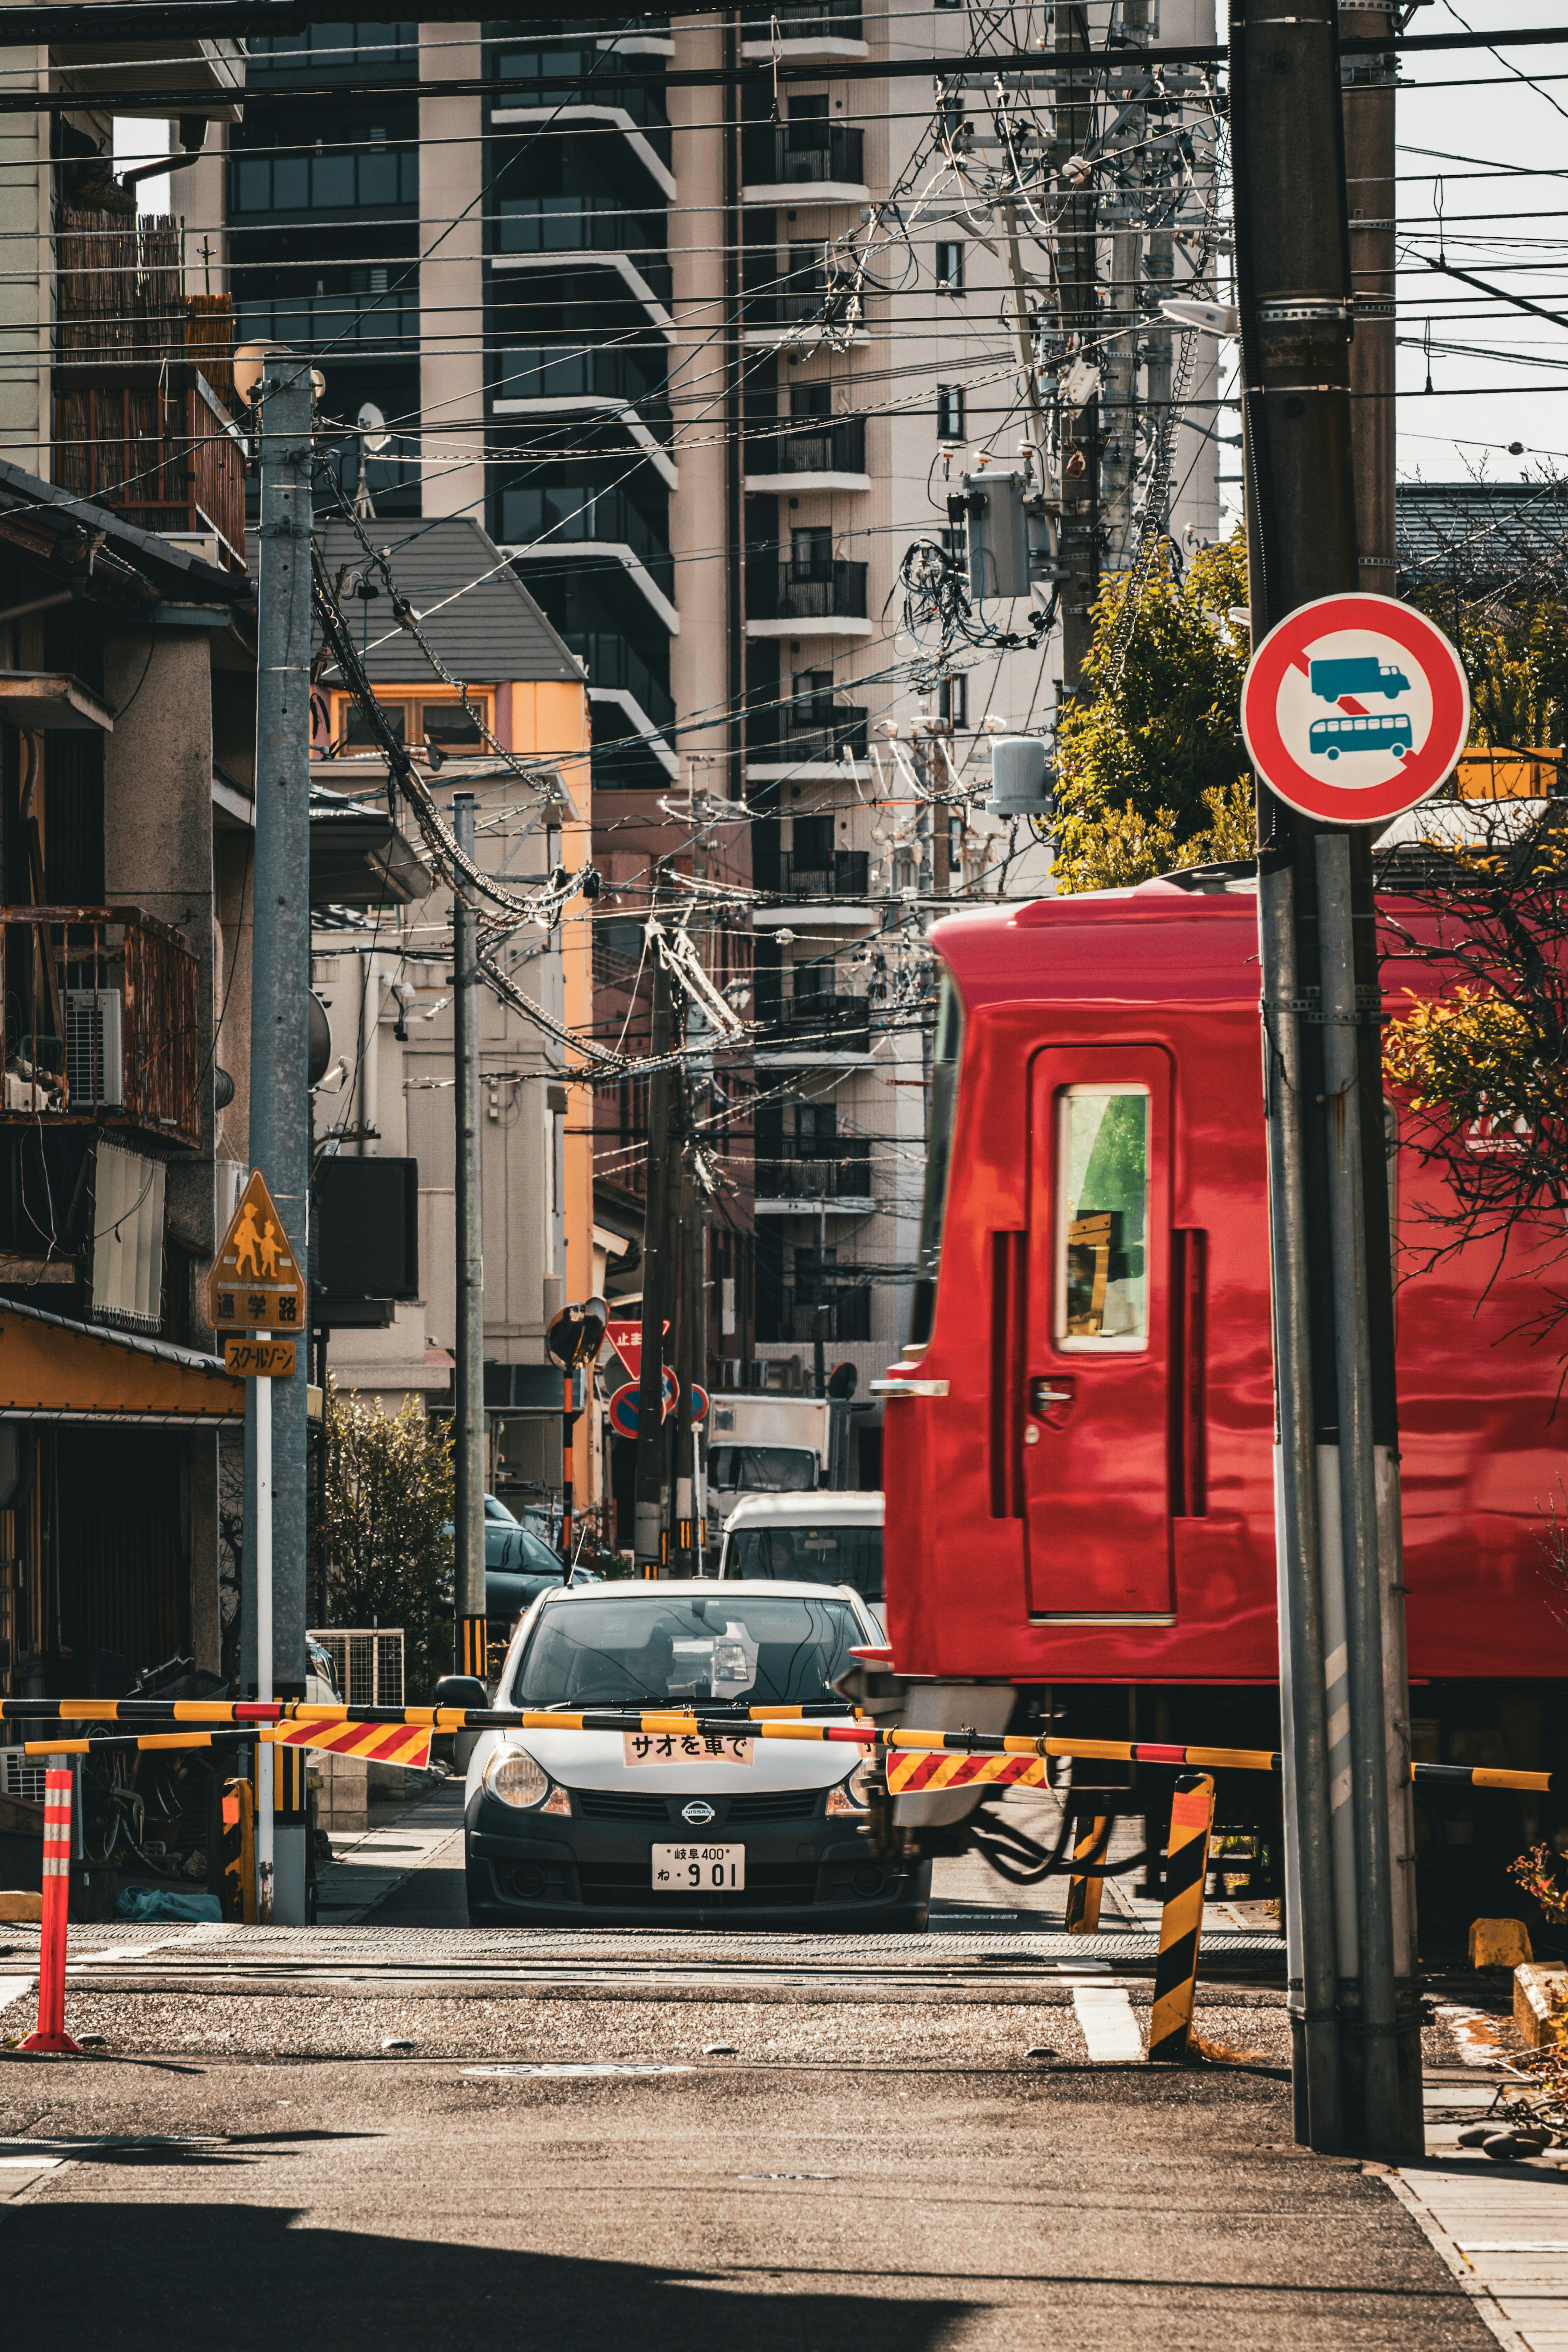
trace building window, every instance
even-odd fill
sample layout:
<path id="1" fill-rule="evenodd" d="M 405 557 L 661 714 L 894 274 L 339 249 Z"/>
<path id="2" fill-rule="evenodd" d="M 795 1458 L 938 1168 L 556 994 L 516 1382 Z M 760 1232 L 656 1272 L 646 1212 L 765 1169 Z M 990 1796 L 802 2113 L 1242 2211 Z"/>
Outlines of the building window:
<path id="1" fill-rule="evenodd" d="M 957 241 L 938 241 L 935 247 L 935 272 L 937 291 L 956 294 L 963 290 L 963 245 Z"/>
<path id="2" fill-rule="evenodd" d="M 483 732 L 457 694 L 411 696 L 394 689 L 381 689 L 377 696 L 397 738 L 409 747 L 434 744 L 443 751 L 485 749 Z M 362 751 L 378 748 L 351 696 L 339 692 L 331 696 L 332 744 L 339 752 Z M 468 688 L 465 698 L 492 732 L 495 727 L 495 688 Z"/>
<path id="3" fill-rule="evenodd" d="M 940 439 L 955 442 L 962 441 L 966 435 L 964 386 L 938 384 L 936 394 L 936 432 Z"/>
<path id="4" fill-rule="evenodd" d="M 955 730 L 964 730 L 967 724 L 967 675 L 960 674 L 941 681 L 938 688 L 938 716 Z"/>

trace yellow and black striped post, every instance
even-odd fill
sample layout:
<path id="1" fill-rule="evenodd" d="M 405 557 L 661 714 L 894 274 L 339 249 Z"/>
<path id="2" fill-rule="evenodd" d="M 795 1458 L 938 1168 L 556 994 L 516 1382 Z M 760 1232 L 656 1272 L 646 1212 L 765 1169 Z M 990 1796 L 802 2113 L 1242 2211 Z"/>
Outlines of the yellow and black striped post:
<path id="1" fill-rule="evenodd" d="M 1165 1893 L 1148 2053 L 1151 2062 L 1181 2063 L 1187 2061 L 1203 1913 L 1208 1853 L 1213 1820 L 1215 1781 L 1201 1772 L 1178 1778 L 1174 1799 L 1165 1877 Z"/>
<path id="2" fill-rule="evenodd" d="M 482 1615 L 458 1617 L 458 1673 L 484 1681 L 486 1677 L 487 1654 L 487 1618 Z"/>
<path id="3" fill-rule="evenodd" d="M 1098 1931 L 1104 1879 L 1101 1875 L 1074 1875 L 1070 1878 L 1063 1930 L 1069 1934 L 1095 1935 Z M 1104 1847 L 1108 1844 L 1106 1817 L 1094 1817 L 1087 1833 L 1079 1839 L 1074 1848 L 1074 1862 L 1103 1862 Z"/>

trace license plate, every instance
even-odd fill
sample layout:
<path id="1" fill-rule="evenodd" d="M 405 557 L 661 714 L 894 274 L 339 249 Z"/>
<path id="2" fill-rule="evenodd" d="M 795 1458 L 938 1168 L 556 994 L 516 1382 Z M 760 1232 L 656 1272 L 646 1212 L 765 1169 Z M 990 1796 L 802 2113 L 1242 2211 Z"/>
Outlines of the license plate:
<path id="1" fill-rule="evenodd" d="M 727 1892 L 745 1889 L 745 1845 L 694 1843 L 683 1844 L 654 1844 L 652 1849 L 652 1885 L 656 1890 L 676 1892 Z"/>

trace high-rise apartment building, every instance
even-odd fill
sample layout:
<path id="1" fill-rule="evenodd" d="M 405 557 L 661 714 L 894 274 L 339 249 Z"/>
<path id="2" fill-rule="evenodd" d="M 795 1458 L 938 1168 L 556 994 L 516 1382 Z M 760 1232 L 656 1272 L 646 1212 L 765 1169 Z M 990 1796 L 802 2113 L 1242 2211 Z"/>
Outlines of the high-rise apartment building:
<path id="1" fill-rule="evenodd" d="M 327 411 L 349 423 L 371 402 L 389 435 L 379 449 L 345 441 L 344 467 L 394 538 L 413 514 L 479 516 L 588 672 L 597 857 L 609 887 L 598 914 L 602 1029 L 643 1040 L 653 864 L 666 860 L 669 908 L 701 902 L 706 946 L 758 1026 L 746 1068 L 718 1064 L 705 1108 L 727 1182 L 710 1227 L 711 1355 L 808 1360 L 814 1338 L 874 1373 L 896 1352 L 915 1264 L 932 1020 L 925 928 L 947 900 L 1030 892 L 1050 873 L 1032 827 L 984 814 L 992 733 L 1050 733 L 1061 685 L 1062 623 L 1088 624 L 1050 548 L 1028 596 L 970 596 L 958 497 L 966 473 L 1020 470 L 1054 502 L 1088 462 L 1099 492 L 1088 527 L 1108 568 L 1125 566 L 1155 528 L 1183 546 L 1218 532 L 1213 345 L 1160 318 L 1159 299 L 1214 268 L 1214 123 L 1200 73 L 1141 66 L 1140 47 L 1212 37 L 1211 1 L 1096 0 L 1071 21 L 1113 64 L 1061 81 L 1064 31 L 1044 9 L 1009 21 L 1040 73 L 965 69 L 966 54 L 997 43 L 963 8 L 874 12 L 850 0 L 794 0 L 733 17 L 335 26 L 257 47 L 213 242 L 249 331 L 312 347 L 328 379 Z M 606 1175 L 634 1194 L 646 1102 L 633 1084 L 597 1098 Z M 295 107 L 289 89 L 332 80 L 342 105 Z M 1069 379 L 1076 424 L 1057 427 Z"/>

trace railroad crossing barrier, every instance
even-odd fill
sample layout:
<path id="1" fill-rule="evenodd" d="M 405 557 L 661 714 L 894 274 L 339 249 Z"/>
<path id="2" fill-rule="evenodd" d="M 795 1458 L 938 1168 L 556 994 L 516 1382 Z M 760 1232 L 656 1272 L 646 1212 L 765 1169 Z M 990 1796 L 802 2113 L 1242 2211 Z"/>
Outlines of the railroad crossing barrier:
<path id="1" fill-rule="evenodd" d="M 66 1768 L 47 1770 L 43 1840 L 38 2029 L 18 2045 L 23 2051 L 68 2054 L 78 2053 L 79 2045 L 65 2032 L 65 1988 L 71 1832 L 72 1769 Z"/>
<path id="2" fill-rule="evenodd" d="M 1184 2063 L 1190 2057 L 1190 2036 L 1204 1907 L 1208 1852 L 1213 1823 L 1215 1784 L 1210 1775 L 1200 1773 L 1182 1776 L 1176 1787 L 1167 1849 L 1163 1906 L 1148 2053 L 1150 2062 Z"/>
<path id="3" fill-rule="evenodd" d="M 1095 1935 L 1098 1931 L 1104 1880 L 1102 1873 L 1084 1874 L 1074 1873 L 1069 1880 L 1063 1930 L 1069 1934 Z M 1102 1862 L 1105 1856 L 1112 1824 L 1109 1816 L 1094 1816 L 1089 1830 L 1075 1844 L 1073 1859 L 1076 1863 L 1092 1864 Z"/>

